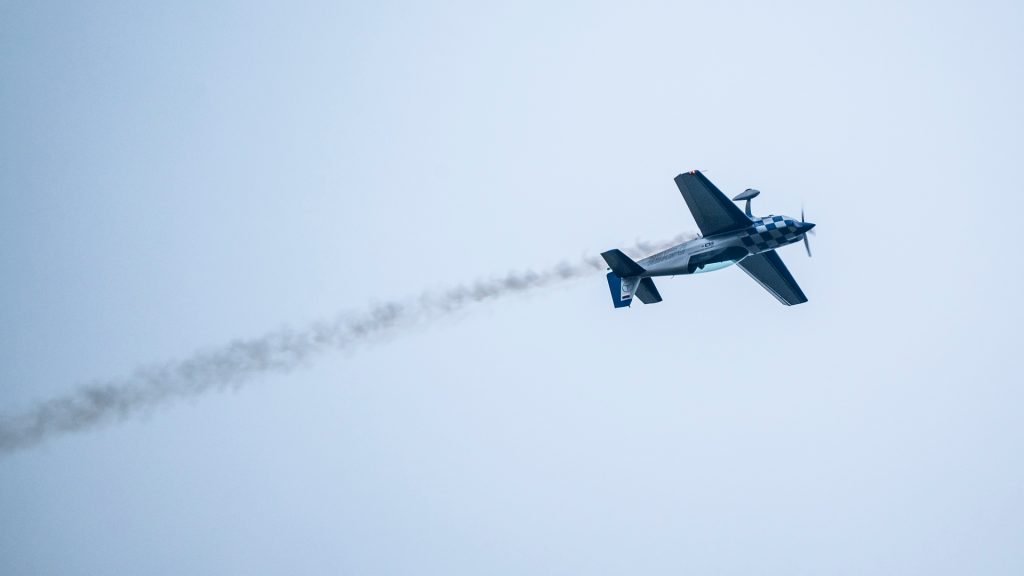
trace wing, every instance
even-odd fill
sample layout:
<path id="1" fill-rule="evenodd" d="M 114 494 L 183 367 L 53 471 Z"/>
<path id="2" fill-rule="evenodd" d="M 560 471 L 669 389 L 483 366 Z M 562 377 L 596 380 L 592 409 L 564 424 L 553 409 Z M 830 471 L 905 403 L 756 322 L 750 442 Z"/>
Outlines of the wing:
<path id="1" fill-rule="evenodd" d="M 675 181 L 702 234 L 706 236 L 741 229 L 750 225 L 751 220 L 698 170 L 676 176 Z"/>
<path id="2" fill-rule="evenodd" d="M 806 297 L 776 252 L 773 250 L 744 258 L 738 264 L 743 270 L 782 303 L 788 306 L 808 302 Z"/>

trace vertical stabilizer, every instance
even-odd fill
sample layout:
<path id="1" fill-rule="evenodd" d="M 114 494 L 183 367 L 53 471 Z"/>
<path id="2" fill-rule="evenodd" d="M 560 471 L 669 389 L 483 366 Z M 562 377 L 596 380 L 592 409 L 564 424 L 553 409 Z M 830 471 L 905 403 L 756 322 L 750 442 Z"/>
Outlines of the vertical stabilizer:
<path id="1" fill-rule="evenodd" d="M 615 308 L 629 307 L 640 281 L 640 277 L 625 278 L 621 278 L 613 272 L 607 273 L 607 279 Z"/>

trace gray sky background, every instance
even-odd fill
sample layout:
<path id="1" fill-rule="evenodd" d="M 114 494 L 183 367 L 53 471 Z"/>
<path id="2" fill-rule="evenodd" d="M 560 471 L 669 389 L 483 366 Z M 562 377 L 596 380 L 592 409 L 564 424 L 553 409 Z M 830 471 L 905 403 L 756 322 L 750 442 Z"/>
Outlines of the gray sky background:
<path id="1" fill-rule="evenodd" d="M 810 261 L 796 245 L 781 252 L 811 302 L 785 309 L 737 269 L 658 282 L 665 303 L 613 311 L 602 275 L 533 294 L 503 299 L 344 354 L 327 355 L 297 373 L 264 377 L 234 393 L 211 394 L 0 458 L 0 574 L 754 574 L 1020 574 L 1024 568 L 1024 427 L 1018 363 L 1021 279 L 1015 214 L 1021 201 L 1023 5 L 1019 2 L 907 3 L 482 3 L 7 2 L 0 7 L 0 407 L 12 415 L 92 380 L 127 375 L 133 368 L 380 302 L 696 229 L 671 178 L 699 167 L 727 194 L 759 187 L 755 211 L 798 215 L 802 201 L 818 229 Z"/>

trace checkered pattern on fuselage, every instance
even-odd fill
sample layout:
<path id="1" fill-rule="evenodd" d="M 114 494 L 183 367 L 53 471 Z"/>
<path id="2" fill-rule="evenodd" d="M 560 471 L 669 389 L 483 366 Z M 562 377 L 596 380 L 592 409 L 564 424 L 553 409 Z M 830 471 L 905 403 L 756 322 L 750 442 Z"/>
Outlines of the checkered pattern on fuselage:
<path id="1" fill-rule="evenodd" d="M 797 241 L 802 234 L 796 225 L 798 223 L 783 216 L 768 216 L 761 219 L 745 232 L 741 239 L 745 247 L 753 253 L 758 253 L 777 248 Z"/>

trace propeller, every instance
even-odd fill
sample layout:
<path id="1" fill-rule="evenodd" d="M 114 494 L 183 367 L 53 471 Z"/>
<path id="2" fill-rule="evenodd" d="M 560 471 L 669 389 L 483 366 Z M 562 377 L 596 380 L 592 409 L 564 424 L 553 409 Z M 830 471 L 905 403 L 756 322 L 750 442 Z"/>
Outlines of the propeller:
<path id="1" fill-rule="evenodd" d="M 813 234 L 814 230 L 813 229 L 804 233 L 803 238 L 803 242 L 804 242 L 808 257 L 812 257 L 812 253 L 809 244 L 808 236 L 808 232 Z M 801 224 L 805 223 L 804 209 L 802 205 L 801 210 Z"/>

